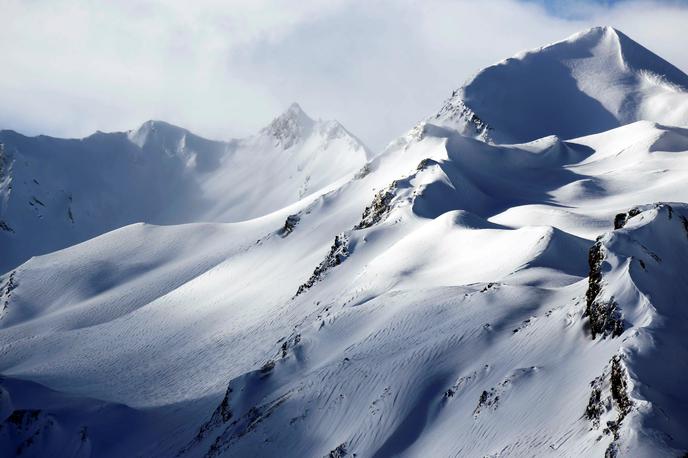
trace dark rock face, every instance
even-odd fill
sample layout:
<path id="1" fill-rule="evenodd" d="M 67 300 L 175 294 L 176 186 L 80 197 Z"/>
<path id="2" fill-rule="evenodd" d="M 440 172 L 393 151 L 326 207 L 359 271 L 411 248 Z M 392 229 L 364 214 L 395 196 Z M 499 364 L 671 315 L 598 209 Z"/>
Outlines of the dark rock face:
<path id="1" fill-rule="evenodd" d="M 603 431 L 607 434 L 613 434 L 614 440 L 609 446 L 605 452 L 605 458 L 615 458 L 618 454 L 618 447 L 617 442 L 620 438 L 620 429 L 622 422 L 630 411 L 633 404 L 628 395 L 626 371 L 621 362 L 621 358 L 617 355 L 612 358 L 612 364 L 610 376 L 611 392 L 611 396 L 617 411 L 617 416 L 616 420 L 607 422 L 607 428 Z"/>
<path id="2" fill-rule="evenodd" d="M 347 451 L 346 443 L 342 443 L 334 449 L 329 452 L 330 453 L 323 458 L 342 458 L 346 456 L 348 452 Z"/>
<path id="3" fill-rule="evenodd" d="M 629 396 L 626 370 L 623 365 L 621 356 L 615 354 L 601 375 L 591 382 L 592 391 L 584 415 L 591 422 L 594 429 L 600 428 L 603 415 L 607 420 L 602 431 L 606 435 L 612 435 L 613 439 L 605 453 L 605 457 L 617 457 L 621 424 L 633 407 L 633 403 Z"/>
<path id="4" fill-rule="evenodd" d="M 624 227 L 628 220 L 638 215 L 641 211 L 636 208 L 634 208 L 625 213 L 620 213 L 615 216 L 614 223 L 614 230 L 620 229 Z"/>
<path id="5" fill-rule="evenodd" d="M 230 421 L 233 417 L 233 413 L 230 407 L 230 398 L 233 391 L 230 385 L 227 390 L 223 399 L 219 406 L 215 410 L 209 420 L 201 425 L 195 437 L 183 448 L 178 452 L 177 457 L 185 454 L 209 435 L 216 428 Z"/>
<path id="6" fill-rule="evenodd" d="M 253 432 L 264 420 L 268 418 L 290 397 L 288 393 L 274 400 L 258 406 L 253 406 L 244 414 L 230 422 L 224 431 L 213 442 L 205 455 L 207 458 L 220 456 L 235 442 L 244 436 Z"/>
<path id="7" fill-rule="evenodd" d="M 353 229 L 357 230 L 363 229 L 371 227 L 385 219 L 388 214 L 391 210 L 391 203 L 395 196 L 396 182 L 393 182 L 390 186 L 380 191 L 375 195 L 371 204 L 364 209 L 361 220 Z"/>
<path id="8" fill-rule="evenodd" d="M 293 232 L 296 226 L 300 220 L 300 216 L 298 214 L 294 214 L 288 216 L 285 221 L 284 225 L 280 231 L 280 234 L 282 237 L 286 237 Z"/>
<path id="9" fill-rule="evenodd" d="M 9 276 L 7 281 L 4 285 L 0 286 L 0 304 L 2 304 L 2 309 L 0 309 L 0 318 L 1 320 L 9 306 L 10 300 L 13 292 L 18 286 L 15 277 L 17 271 L 12 271 Z"/>
<path id="10" fill-rule="evenodd" d="M 601 397 L 602 393 L 601 388 L 601 380 L 599 378 L 592 382 L 593 387 L 585 413 L 585 417 L 590 420 L 595 428 L 598 428 L 600 424 L 600 418 L 604 410 L 604 408 Z"/>
<path id="11" fill-rule="evenodd" d="M 421 160 L 417 166 L 415 170 L 420 171 L 424 170 L 429 166 L 438 164 L 437 162 L 429 158 L 424 158 L 426 159 Z"/>
<path id="12" fill-rule="evenodd" d="M 316 283 L 322 279 L 328 270 L 342 263 L 349 255 L 349 237 L 343 233 L 336 236 L 328 254 L 325 258 L 315 269 L 312 275 L 304 284 L 300 285 L 294 297 L 295 298 L 309 289 Z"/>
<path id="13" fill-rule="evenodd" d="M 593 340 L 599 335 L 611 335 L 613 337 L 620 336 L 623 332 L 623 320 L 617 304 L 613 299 L 605 300 L 599 297 L 602 290 L 602 276 L 601 267 L 604 260 L 604 251 L 601 242 L 598 240 L 590 249 L 588 258 L 589 268 L 589 284 L 586 293 L 586 309 L 584 315 L 588 317 Z"/>
<path id="14" fill-rule="evenodd" d="M 618 426 L 630 411 L 633 404 L 628 395 L 627 378 L 626 371 L 621 362 L 621 359 L 617 354 L 612 360 L 611 374 L 610 375 L 611 391 L 612 397 L 618 410 L 617 427 L 616 436 L 618 433 Z"/>

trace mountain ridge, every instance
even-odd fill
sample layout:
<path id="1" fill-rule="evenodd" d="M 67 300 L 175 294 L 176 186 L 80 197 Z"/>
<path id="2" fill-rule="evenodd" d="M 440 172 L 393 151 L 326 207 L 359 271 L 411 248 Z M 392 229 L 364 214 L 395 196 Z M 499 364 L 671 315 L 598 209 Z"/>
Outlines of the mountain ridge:
<path id="1" fill-rule="evenodd" d="M 577 116 L 541 120 L 542 138 L 516 143 L 515 134 L 534 134 L 529 125 L 495 125 L 490 115 L 455 98 L 459 118 L 427 118 L 372 158 L 349 146 L 352 139 L 323 122 L 305 142 L 284 133 L 304 132 L 297 106 L 275 123 L 275 133 L 241 140 L 226 161 L 247 159 L 247 185 L 238 194 L 226 193 L 222 173 L 195 184 L 218 192 L 207 215 L 220 215 L 235 195 L 255 205 L 288 180 L 285 175 L 257 176 L 253 162 L 257 144 L 266 148 L 277 172 L 296 163 L 307 172 L 311 141 L 342 154 L 366 158 L 347 165 L 348 173 L 251 220 L 179 224 L 128 224 L 66 248 L 33 257 L 0 277 L 0 372 L 9 378 L 0 382 L 0 450 L 26 449 L 35 456 L 54 454 L 59 446 L 85 457 L 130 455 L 196 457 L 235 456 L 680 456 L 686 453 L 688 420 L 686 315 L 688 235 L 688 130 L 661 118 L 622 123 L 620 118 L 595 118 L 609 123 L 573 124 L 569 133 L 551 128 Z M 550 90 L 564 89 L 576 107 L 605 111 L 629 96 L 648 117 L 667 100 L 672 108 L 682 103 L 682 93 L 646 83 L 643 76 L 623 69 L 611 50 L 618 33 L 602 28 L 573 39 L 576 57 L 534 55 L 560 73 L 534 75 L 532 79 L 554 77 Z M 167 163 L 181 150 L 184 164 L 192 156 L 175 133 L 149 156 L 131 145 L 131 156 Z M 508 82 L 484 97 L 533 82 L 522 77 L 539 68 L 512 58 L 498 69 Z M 593 89 L 606 86 L 612 76 L 626 77 L 597 100 Z M 489 89 L 497 80 L 481 76 L 473 88 Z M 535 103 L 528 119 L 549 114 Z M 94 415 L 94 402 L 104 407 Z"/>
<path id="2" fill-rule="evenodd" d="M 225 142 L 205 139 L 183 128 L 161 121 L 147 121 L 137 128 L 126 132 L 98 133 L 79 139 L 62 139 L 45 136 L 27 137 L 12 131 L 0 131 L 0 143 L 3 147 L 0 189 L 0 219 L 7 230 L 0 230 L 0 248 L 8 254 L 0 262 L 0 270 L 6 270 L 35 255 L 66 247 L 124 225 L 141 221 L 157 224 L 174 224 L 198 221 L 236 221 L 258 217 L 295 202 L 345 176 L 354 174 L 366 163 L 369 153 L 365 146 L 338 123 L 311 120 L 296 104 L 302 119 L 310 122 L 308 130 L 289 132 L 289 147 L 277 141 L 267 127 L 254 136 Z M 255 173 L 270 177 L 270 181 L 252 181 Z M 280 118 L 294 116 L 293 104 Z M 38 235 L 46 226 L 52 226 L 47 237 Z"/>

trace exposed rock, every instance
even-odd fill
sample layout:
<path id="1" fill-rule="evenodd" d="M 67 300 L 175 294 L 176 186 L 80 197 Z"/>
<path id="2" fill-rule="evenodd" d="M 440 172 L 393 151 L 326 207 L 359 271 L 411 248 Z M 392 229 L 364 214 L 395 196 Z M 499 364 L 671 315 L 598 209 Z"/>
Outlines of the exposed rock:
<path id="1" fill-rule="evenodd" d="M 231 422 L 212 444 L 205 456 L 209 458 L 219 456 L 231 446 L 231 445 L 242 437 L 256 429 L 260 423 L 271 416 L 277 408 L 283 404 L 289 397 L 289 392 L 272 401 L 259 406 L 252 406 L 245 414 Z"/>
<path id="2" fill-rule="evenodd" d="M 618 455 L 618 441 L 620 437 L 620 428 L 624 419 L 632 409 L 633 403 L 628 395 L 627 376 L 620 355 L 615 355 L 601 375 L 591 382 L 592 391 L 585 412 L 584 417 L 590 421 L 595 429 L 599 428 L 604 417 L 605 426 L 602 432 L 606 435 L 612 435 L 613 439 L 605 453 L 605 457 L 613 457 Z"/>
<path id="3" fill-rule="evenodd" d="M 589 278 L 588 288 L 586 292 L 586 309 L 584 315 L 588 317 L 593 340 L 599 335 L 610 335 L 613 337 L 620 336 L 623 332 L 623 320 L 617 304 L 613 298 L 607 300 L 601 299 L 602 285 L 602 276 L 601 267 L 604 260 L 604 250 L 599 239 L 590 249 L 588 258 L 589 268 Z"/>
<path id="4" fill-rule="evenodd" d="M 602 415 L 606 410 L 603 403 L 602 394 L 605 378 L 604 374 L 591 382 L 592 390 L 585 412 L 585 417 L 592 422 L 594 428 L 599 428 L 600 424 L 600 419 Z"/>
<path id="5" fill-rule="evenodd" d="M 292 214 L 287 217 L 285 221 L 284 225 L 280 231 L 280 235 L 283 237 L 286 237 L 293 232 L 296 226 L 300 220 L 300 216 L 297 214 Z"/>
<path id="6" fill-rule="evenodd" d="M 443 399 L 446 400 L 454 396 L 458 392 L 464 389 L 468 385 L 476 380 L 478 376 L 478 371 L 474 371 L 466 376 L 459 377 L 454 384 L 443 393 Z M 489 364 L 485 364 L 481 370 L 483 374 L 487 372 L 490 368 Z"/>
<path id="7" fill-rule="evenodd" d="M 489 131 L 493 129 L 465 104 L 464 101 L 457 97 L 458 92 L 454 91 L 451 97 L 446 101 L 444 105 L 434 118 L 439 119 L 443 119 L 458 122 L 463 121 L 468 129 L 472 130 L 475 136 L 485 141 L 489 141 L 490 138 Z"/>
<path id="8" fill-rule="evenodd" d="M 290 338 L 285 340 L 282 344 L 280 348 L 280 353 L 282 358 L 285 358 L 287 355 L 289 350 L 293 348 L 300 343 L 301 338 L 301 334 L 297 334 Z"/>
<path id="9" fill-rule="evenodd" d="M 346 456 L 348 452 L 347 451 L 346 443 L 342 443 L 328 453 L 324 458 L 342 458 Z"/>
<path id="10" fill-rule="evenodd" d="M 417 166 L 415 170 L 420 171 L 424 170 L 431 165 L 433 165 L 437 164 L 437 162 L 429 158 L 424 158 L 426 159 L 421 160 Z"/>
<path id="11" fill-rule="evenodd" d="M 263 374 L 267 374 L 271 372 L 274 369 L 275 365 L 275 361 L 273 360 L 268 360 L 260 369 L 260 373 Z"/>
<path id="12" fill-rule="evenodd" d="M 633 208 L 625 213 L 620 213 L 615 216 L 614 223 L 614 230 L 620 229 L 624 227 L 628 220 L 641 213 L 641 211 L 637 208 Z"/>
<path id="13" fill-rule="evenodd" d="M 4 316 L 8 308 L 12 293 L 18 286 L 15 278 L 16 274 L 16 271 L 12 271 L 9 276 L 5 284 L 0 287 L 0 304 L 2 304 L 2 308 L 0 311 L 0 319 Z"/>
<path id="14" fill-rule="evenodd" d="M 621 362 L 621 358 L 617 355 L 612 358 L 611 372 L 610 377 L 612 397 L 618 409 L 617 428 L 630 411 L 633 404 L 628 395 L 627 378 L 626 371 Z M 615 430 L 615 437 L 617 434 Z"/>
<path id="15" fill-rule="evenodd" d="M 325 258 L 315 269 L 312 275 L 304 284 L 300 285 L 296 293 L 293 297 L 295 298 L 312 287 L 316 283 L 322 279 L 328 270 L 342 263 L 349 255 L 349 237 L 343 233 L 336 236 L 328 254 Z"/>
<path id="16" fill-rule="evenodd" d="M 15 232 L 13 228 L 6 223 L 5 221 L 1 220 L 0 221 L 0 230 L 8 232 L 13 233 Z"/>
<path id="17" fill-rule="evenodd" d="M 355 177 L 353 178 L 358 180 L 363 178 L 367 176 L 371 171 L 370 163 L 366 163 L 354 176 Z"/>
<path id="18" fill-rule="evenodd" d="M 473 412 L 474 418 L 478 418 L 481 412 L 487 408 L 491 408 L 495 411 L 498 407 L 500 398 L 495 387 L 494 387 L 489 390 L 484 390 L 481 394 L 479 398 L 478 403 L 476 407 Z"/>
<path id="19" fill-rule="evenodd" d="M 480 290 L 481 293 L 486 292 L 490 289 L 496 286 L 498 284 L 494 282 L 488 282 L 484 288 Z"/>
<path id="20" fill-rule="evenodd" d="M 391 210 L 391 203 L 395 196 L 396 180 L 388 187 L 379 191 L 374 197 L 372 203 L 364 209 L 361 220 L 353 229 L 357 230 L 368 228 L 384 220 Z"/>
<path id="21" fill-rule="evenodd" d="M 211 418 L 200 426 L 196 436 L 184 447 L 180 450 L 177 456 L 180 456 L 186 453 L 208 436 L 208 434 L 220 426 L 230 421 L 233 417 L 233 413 L 230 407 L 230 397 L 233 391 L 232 387 L 230 385 L 226 391 L 225 395 L 219 406 L 215 410 L 211 416 Z"/>

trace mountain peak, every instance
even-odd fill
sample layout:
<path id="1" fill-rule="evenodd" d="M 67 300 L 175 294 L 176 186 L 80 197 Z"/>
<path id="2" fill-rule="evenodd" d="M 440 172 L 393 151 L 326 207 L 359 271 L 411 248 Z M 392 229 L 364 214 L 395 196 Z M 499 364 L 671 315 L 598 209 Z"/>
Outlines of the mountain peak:
<path id="1" fill-rule="evenodd" d="M 672 65 L 612 27 L 605 26 L 591 28 L 549 45 L 523 52 L 484 69 L 453 93 L 433 121 L 447 124 L 467 134 L 500 143 L 521 143 L 552 135 L 568 139 L 596 133 L 640 120 L 646 120 L 669 124 L 688 124 L 688 76 Z M 677 101 L 668 106 L 664 100 L 669 92 Z"/>
<path id="2" fill-rule="evenodd" d="M 299 104 L 297 102 L 293 102 L 283 114 L 283 115 L 287 115 L 288 114 L 293 116 L 304 117 L 310 119 Z"/>
<path id="3" fill-rule="evenodd" d="M 142 124 L 139 128 L 128 132 L 128 136 L 131 141 L 142 148 L 146 145 L 152 142 L 161 142 L 178 141 L 188 133 L 187 130 L 160 120 L 148 120 Z"/>
<path id="4" fill-rule="evenodd" d="M 302 109 L 298 103 L 294 102 L 289 106 L 287 110 L 277 117 L 266 127 L 260 132 L 274 138 L 275 144 L 285 149 L 289 148 L 311 133 L 316 122 L 308 116 Z"/>

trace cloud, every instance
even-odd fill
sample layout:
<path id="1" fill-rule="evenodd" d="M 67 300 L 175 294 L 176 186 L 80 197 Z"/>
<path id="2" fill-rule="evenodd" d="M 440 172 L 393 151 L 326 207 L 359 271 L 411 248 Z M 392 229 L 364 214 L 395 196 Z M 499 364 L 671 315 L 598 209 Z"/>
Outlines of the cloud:
<path id="1" fill-rule="evenodd" d="M 0 30 L 0 126 L 32 134 L 43 133 L 62 136 L 84 136 L 96 130 L 127 130 L 150 118 L 168 120 L 215 139 L 251 135 L 292 102 L 298 100 L 311 115 L 336 119 L 377 149 L 438 108 L 444 98 L 479 68 L 523 50 L 551 42 L 593 25 L 609 23 L 683 69 L 688 69 L 682 26 L 688 22 L 688 9 L 677 2 L 621 1 L 605 4 L 581 0 L 568 4 L 566 13 L 555 14 L 553 0 L 492 0 L 477 2 L 470 0 L 381 0 L 366 2 L 349 0 L 325 1 L 251 0 L 186 2 L 157 0 L 108 2 L 82 1 L 0 0 L 0 12 L 5 19 Z"/>

